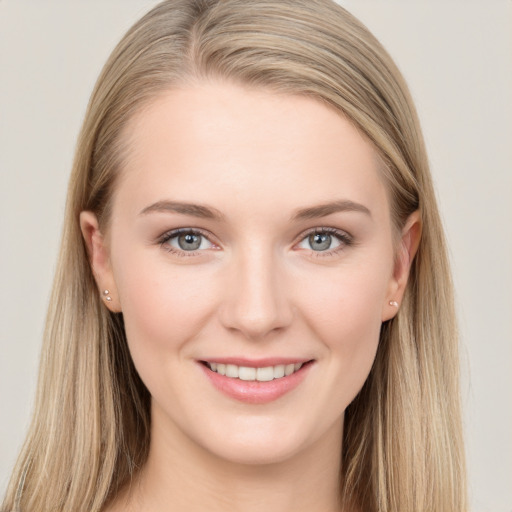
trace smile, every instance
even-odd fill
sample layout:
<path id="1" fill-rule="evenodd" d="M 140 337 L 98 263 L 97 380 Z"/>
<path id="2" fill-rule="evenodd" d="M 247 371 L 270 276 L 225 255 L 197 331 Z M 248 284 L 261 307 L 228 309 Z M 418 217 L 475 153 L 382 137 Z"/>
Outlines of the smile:
<path id="1" fill-rule="evenodd" d="M 311 368 L 314 366 L 315 360 L 294 360 L 277 358 L 256 360 L 247 360 L 243 358 L 227 358 L 218 360 L 213 359 L 198 361 L 199 365 L 208 381 L 212 384 L 215 389 L 231 399 L 248 404 L 265 404 L 283 397 L 296 388 L 304 381 L 311 372 Z"/>
<path id="2" fill-rule="evenodd" d="M 207 362 L 206 365 L 212 371 L 224 376 L 245 381 L 253 381 L 266 382 L 289 376 L 296 372 L 303 366 L 303 363 L 293 363 L 285 365 L 280 365 L 261 367 L 256 367 L 238 366 L 234 364 L 227 364 L 212 362 Z"/>

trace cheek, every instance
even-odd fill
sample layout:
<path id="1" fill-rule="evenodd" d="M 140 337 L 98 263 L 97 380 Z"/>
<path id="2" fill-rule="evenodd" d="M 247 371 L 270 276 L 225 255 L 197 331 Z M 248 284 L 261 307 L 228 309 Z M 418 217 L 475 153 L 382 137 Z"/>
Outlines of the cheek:
<path id="1" fill-rule="evenodd" d="M 124 258 L 116 268 L 117 272 L 116 281 L 121 303 L 127 342 L 133 362 L 142 380 L 152 395 L 161 403 L 178 404 L 182 398 L 183 391 L 177 383 L 188 382 L 186 369 L 190 366 L 184 363 L 189 359 L 191 342 L 196 338 L 211 317 L 214 306 L 215 291 L 211 282 L 202 278 L 201 272 L 185 266 L 177 268 L 165 261 L 165 257 L 152 259 L 134 252 L 128 258 Z M 186 392 L 194 394 L 192 388 Z"/>
<path id="2" fill-rule="evenodd" d="M 357 332 L 363 333 L 372 326 L 377 326 L 380 330 L 382 309 L 387 293 L 392 265 L 391 261 L 381 261 L 377 258 L 368 258 L 355 265 L 348 265 L 333 269 L 327 269 L 313 279 L 307 280 L 300 280 L 297 290 L 303 304 L 302 311 L 306 312 L 309 322 L 325 333 L 326 337 L 330 339 L 342 333 L 352 333 L 354 336 L 347 336 L 346 340 L 358 339 Z"/>
<path id="3" fill-rule="evenodd" d="M 332 398 L 345 407 L 349 404 L 360 390 L 370 371 L 375 357 L 380 337 L 382 309 L 388 287 L 391 262 L 373 261 L 363 265 L 337 269 L 336 273 L 330 273 L 329 278 L 308 285 L 303 282 L 302 291 L 303 311 L 307 312 L 305 317 L 309 327 L 322 342 L 329 364 L 327 371 L 334 387 Z"/>
<path id="4" fill-rule="evenodd" d="M 156 257 L 148 258 L 147 249 L 139 252 L 133 250 L 130 255 L 115 260 L 115 276 L 117 289 L 121 303 L 127 339 L 134 358 L 147 352 L 147 357 L 157 357 L 161 350 L 180 350 L 181 346 L 195 336 L 210 316 L 213 309 L 212 304 L 215 293 L 211 280 L 205 279 L 200 269 L 187 266 L 170 265 L 165 259 L 165 254 L 156 254 Z"/>

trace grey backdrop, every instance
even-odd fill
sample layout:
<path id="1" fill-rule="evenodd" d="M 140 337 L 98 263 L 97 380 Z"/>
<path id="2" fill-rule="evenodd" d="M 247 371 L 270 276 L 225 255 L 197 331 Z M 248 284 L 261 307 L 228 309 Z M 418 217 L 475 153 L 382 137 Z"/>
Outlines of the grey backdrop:
<path id="1" fill-rule="evenodd" d="M 512 512 L 512 267 L 511 204 L 512 188 L 512 0 L 411 0 L 349 0 L 340 2 L 361 19 L 384 43 L 408 80 L 421 117 L 451 249 L 463 346 L 465 420 L 473 510 L 479 512 Z M 0 494 L 4 489 L 28 422 L 36 383 L 37 363 L 43 323 L 57 251 L 67 181 L 76 137 L 89 95 L 103 62 L 124 31 L 156 1 L 148 0 L 0 0 L 0 284 L 1 337 L 0 368 Z"/>

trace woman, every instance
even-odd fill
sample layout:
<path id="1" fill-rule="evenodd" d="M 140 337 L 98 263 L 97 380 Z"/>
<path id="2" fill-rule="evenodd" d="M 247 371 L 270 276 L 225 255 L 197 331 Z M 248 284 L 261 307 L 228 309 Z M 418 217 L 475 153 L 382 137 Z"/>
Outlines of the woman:
<path id="1" fill-rule="evenodd" d="M 443 239 L 419 124 L 405 84 L 388 55 L 368 31 L 342 8 L 328 1 L 261 2 L 163 1 L 131 29 L 108 60 L 93 93 L 79 141 L 70 186 L 62 250 L 49 311 L 34 420 L 3 505 L 4 510 L 191 510 L 231 508 L 237 510 L 452 511 L 465 510 L 464 467 L 458 397 L 457 354 L 451 287 Z"/>

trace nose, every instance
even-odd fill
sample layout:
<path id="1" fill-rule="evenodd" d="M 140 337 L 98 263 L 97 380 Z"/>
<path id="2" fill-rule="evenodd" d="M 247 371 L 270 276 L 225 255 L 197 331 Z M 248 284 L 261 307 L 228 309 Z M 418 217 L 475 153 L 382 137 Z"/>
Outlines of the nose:
<path id="1" fill-rule="evenodd" d="M 222 291 L 224 298 L 220 310 L 221 321 L 225 328 L 242 333 L 248 339 L 255 340 L 265 338 L 269 333 L 281 331 L 290 325 L 293 317 L 293 310 L 285 280 L 283 269 L 277 265 L 276 257 L 268 251 L 256 251 L 252 250 L 235 257 L 229 272 L 229 278 L 226 283 L 226 289 Z"/>

